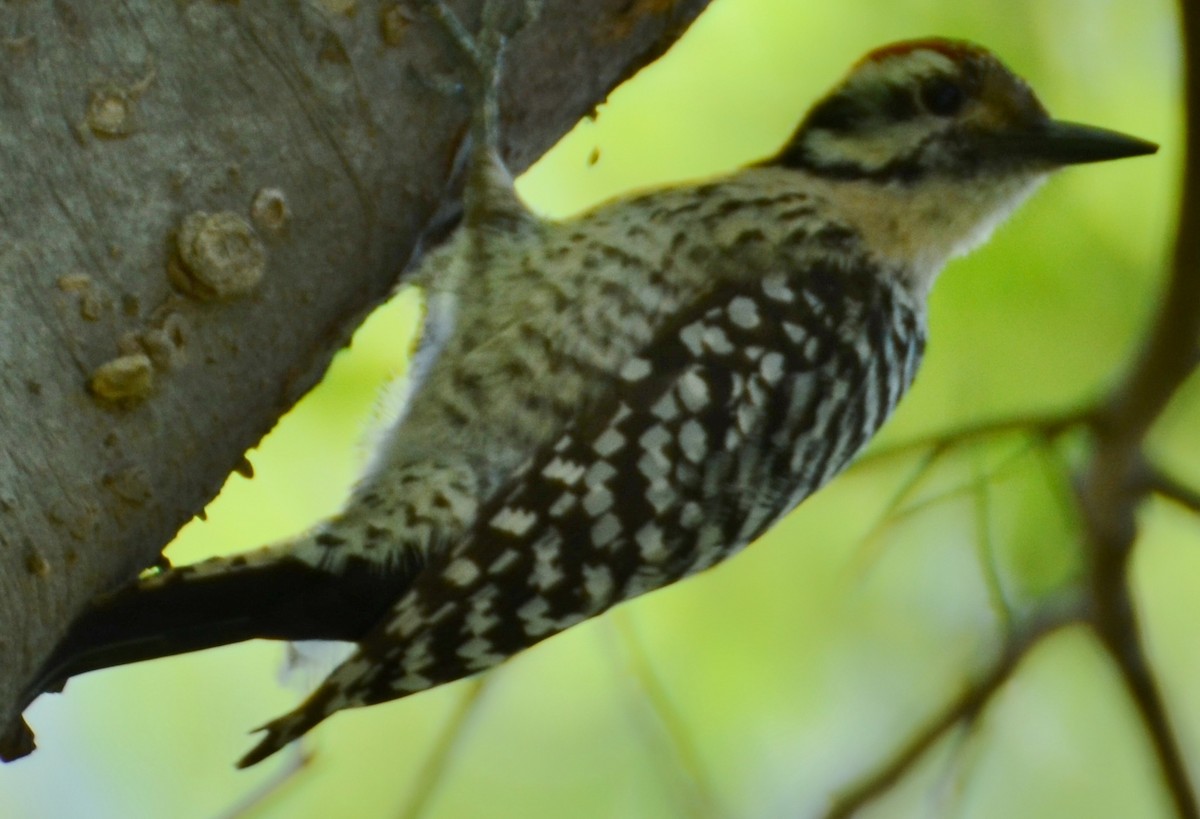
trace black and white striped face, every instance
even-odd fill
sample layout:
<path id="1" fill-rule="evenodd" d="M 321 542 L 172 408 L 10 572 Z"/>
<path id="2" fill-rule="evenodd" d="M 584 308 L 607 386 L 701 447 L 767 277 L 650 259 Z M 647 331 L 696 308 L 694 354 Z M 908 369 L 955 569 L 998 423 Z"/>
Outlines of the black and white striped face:
<path id="1" fill-rule="evenodd" d="M 989 172 L 1049 170 L 1052 164 L 1002 149 L 995 135 L 1034 132 L 1051 121 L 1045 109 L 1027 85 L 988 51 L 967 43 L 938 39 L 897 43 L 873 51 L 857 63 L 842 83 L 811 109 L 787 147 L 775 161 L 785 166 L 802 168 L 823 176 L 909 183 L 934 176 L 974 177 Z"/>

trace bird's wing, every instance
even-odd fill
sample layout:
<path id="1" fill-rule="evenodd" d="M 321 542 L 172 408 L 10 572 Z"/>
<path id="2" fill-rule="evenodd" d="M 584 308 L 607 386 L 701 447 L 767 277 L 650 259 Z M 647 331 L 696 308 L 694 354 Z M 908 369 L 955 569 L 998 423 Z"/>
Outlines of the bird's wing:
<path id="1" fill-rule="evenodd" d="M 841 420 L 862 428 L 868 412 L 878 426 L 899 392 L 879 394 L 877 375 L 846 348 L 846 333 L 803 294 L 807 280 L 783 275 L 718 287 L 662 329 L 650 347 L 654 358 L 629 358 L 613 389 L 582 411 L 551 448 L 528 461 L 482 511 L 468 537 L 428 563 L 409 590 L 359 642 L 359 648 L 298 709 L 264 726 L 268 733 L 241 764 L 254 764 L 340 709 L 399 698 L 482 670 L 625 599 L 662 586 L 715 563 L 756 536 L 842 466 L 866 436 L 865 429 L 846 432 L 826 427 L 856 399 L 876 404 Z M 883 323 L 870 332 L 888 333 Z"/>

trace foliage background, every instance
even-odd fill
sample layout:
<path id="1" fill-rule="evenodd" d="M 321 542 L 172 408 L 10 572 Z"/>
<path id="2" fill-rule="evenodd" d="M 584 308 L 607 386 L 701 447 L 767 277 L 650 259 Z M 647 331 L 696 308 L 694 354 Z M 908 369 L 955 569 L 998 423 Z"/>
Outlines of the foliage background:
<path id="1" fill-rule="evenodd" d="M 997 420 L 1048 416 L 1080 406 L 1109 387 L 1145 329 L 1167 264 L 1181 154 L 1177 23 L 1168 0 L 981 0 L 844 0 L 718 0 L 668 57 L 634 79 L 522 179 L 521 194 L 546 214 L 565 215 L 624 191 L 718 172 L 772 152 L 806 109 L 862 52 L 887 41 L 934 33 L 984 42 L 1027 79 L 1056 116 L 1128 131 L 1163 143 L 1158 157 L 1068 171 L 1053 181 L 975 256 L 953 264 L 932 297 L 930 353 L 918 383 L 867 459 L 739 558 L 714 571 L 554 638 L 479 682 L 461 683 L 393 704 L 340 715 L 314 733 L 310 761 L 243 814 L 248 816 L 497 817 L 820 816 L 839 791 L 874 769 L 996 657 L 1005 625 L 1046 600 L 1067 597 L 1080 569 L 1080 537 L 1063 472 L 1083 443 L 1069 439 L 1048 450 L 1020 432 L 972 438 L 921 470 L 930 450 L 906 443 Z M 228 816 L 299 760 L 277 759 L 244 773 L 230 767 L 250 741 L 243 731 L 290 708 L 299 694 L 276 684 L 283 650 L 264 642 L 84 676 L 27 712 L 43 749 L 0 773 L 5 816 Z M 950 733 L 900 787 L 865 813 L 882 817 L 1154 817 L 1171 815 L 1145 737 L 1106 656 L 1084 629 L 1067 629 L 1039 646 L 970 729 Z M 378 414 L 372 395 L 402 368 L 416 316 L 416 299 L 402 295 L 371 318 L 322 383 L 251 456 L 257 478 L 233 477 L 202 523 L 189 525 L 167 553 L 176 563 L 243 549 L 298 531 L 337 508 L 366 454 L 356 442 Z M 1193 630 L 1200 594 L 1200 526 L 1185 511 L 1158 501 L 1145 506 L 1133 577 L 1148 645 L 1182 744 L 1200 761 L 1200 652 Z M 1200 386 L 1192 379 L 1154 431 L 1150 451 L 1177 478 L 1200 487 Z"/>

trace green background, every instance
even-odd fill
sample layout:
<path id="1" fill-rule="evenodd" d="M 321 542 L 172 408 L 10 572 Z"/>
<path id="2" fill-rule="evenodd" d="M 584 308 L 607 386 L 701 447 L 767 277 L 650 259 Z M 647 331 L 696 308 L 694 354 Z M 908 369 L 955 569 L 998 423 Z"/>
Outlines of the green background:
<path id="1" fill-rule="evenodd" d="M 737 559 L 711 572 L 570 630 L 478 681 L 455 684 L 401 702 L 340 714 L 313 732 L 310 762 L 244 815 L 259 817 L 818 817 L 838 791 L 873 769 L 995 658 L 1005 622 L 1069 588 L 1079 569 L 1078 533 L 1061 467 L 1079 447 L 1047 451 L 1012 433 L 976 439 L 938 460 L 897 504 L 927 451 L 918 448 L 865 460 Z M 932 294 L 929 355 L 918 382 L 874 450 L 984 422 L 1061 412 L 1089 401 L 1112 383 L 1150 317 L 1169 253 L 1181 158 L 1180 59 L 1175 8 L 1167 0 L 895 1 L 718 0 L 670 54 L 629 82 L 520 181 L 520 192 L 535 209 L 561 217 L 622 192 L 719 173 L 773 152 L 804 112 L 864 51 L 888 41 L 938 33 L 984 43 L 1027 79 L 1056 116 L 1127 131 L 1162 143 L 1158 157 L 1069 170 L 1051 182 L 973 257 L 952 264 Z M 0 772 L 0 815 L 16 817 L 211 817 L 232 815 L 297 761 L 286 753 L 244 773 L 231 765 L 251 744 L 245 731 L 291 708 L 301 694 L 277 683 L 284 649 L 262 642 L 104 672 L 71 681 L 65 696 L 45 696 L 27 712 L 43 749 Z M 1086 631 L 1073 628 L 1041 644 L 973 726 L 949 734 L 903 784 L 865 814 L 880 817 L 1164 817 L 1170 814 L 1143 735 L 1107 658 Z M 418 302 L 408 293 L 372 315 L 322 384 L 250 455 L 257 478 L 232 477 L 203 522 L 190 523 L 167 553 L 176 564 L 241 550 L 300 531 L 338 508 L 369 450 L 362 432 L 387 422 L 374 397 L 385 380 L 403 371 Z M 1200 649 L 1192 626 L 1200 610 L 1200 524 L 1177 509 L 1158 503 L 1146 507 L 1134 574 L 1149 647 L 1184 747 L 1200 763 Z M 1153 451 L 1174 473 L 1200 487 L 1200 390 L 1194 378 L 1153 433 Z"/>

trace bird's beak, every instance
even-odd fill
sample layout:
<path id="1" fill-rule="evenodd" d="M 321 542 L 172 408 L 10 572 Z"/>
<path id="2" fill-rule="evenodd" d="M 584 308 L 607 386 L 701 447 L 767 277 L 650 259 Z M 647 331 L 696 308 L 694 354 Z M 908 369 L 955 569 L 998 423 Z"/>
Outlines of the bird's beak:
<path id="1" fill-rule="evenodd" d="M 1159 149 L 1157 144 L 1135 137 L 1098 127 L 1047 119 L 1033 127 L 996 135 L 994 147 L 1000 155 L 1042 162 L 1056 166 L 1104 161 L 1155 153 Z"/>

